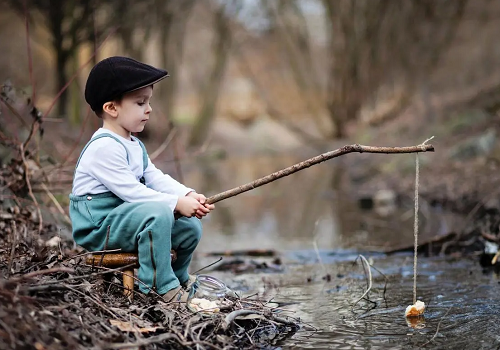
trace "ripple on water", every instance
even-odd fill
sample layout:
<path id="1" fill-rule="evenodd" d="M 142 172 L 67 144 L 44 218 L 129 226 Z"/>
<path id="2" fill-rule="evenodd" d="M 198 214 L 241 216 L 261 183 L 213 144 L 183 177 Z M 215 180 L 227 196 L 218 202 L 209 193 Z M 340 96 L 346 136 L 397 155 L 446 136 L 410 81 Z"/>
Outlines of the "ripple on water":
<path id="1" fill-rule="evenodd" d="M 493 275 L 484 275 L 476 261 L 420 258 L 417 298 L 426 302 L 425 322 L 418 328 L 409 327 L 404 316 L 405 307 L 412 303 L 413 287 L 413 277 L 402 273 L 413 263 L 404 256 L 376 256 L 373 264 L 389 278 L 385 299 L 383 297 L 384 278 L 374 276 L 373 287 L 370 297 L 376 304 L 361 301 L 353 308 L 349 306 L 362 295 L 366 288 L 365 282 L 359 279 L 360 269 L 351 263 L 341 262 L 326 265 L 328 272 L 334 277 L 341 270 L 343 278 L 334 278 L 330 283 L 317 279 L 312 283 L 305 282 L 307 276 L 320 275 L 318 264 L 291 268 L 280 280 L 290 280 L 274 291 L 268 291 L 269 295 L 275 294 L 275 299 L 295 303 L 287 307 L 293 314 L 319 330 L 315 332 L 303 330 L 281 344 L 284 349 L 300 348 L 309 349 L 409 349 L 418 348 L 426 344 L 425 349 L 500 349 L 500 285 Z M 261 280 L 262 275 L 253 275 L 255 285 Z M 252 282 L 252 275 L 239 277 Z"/>

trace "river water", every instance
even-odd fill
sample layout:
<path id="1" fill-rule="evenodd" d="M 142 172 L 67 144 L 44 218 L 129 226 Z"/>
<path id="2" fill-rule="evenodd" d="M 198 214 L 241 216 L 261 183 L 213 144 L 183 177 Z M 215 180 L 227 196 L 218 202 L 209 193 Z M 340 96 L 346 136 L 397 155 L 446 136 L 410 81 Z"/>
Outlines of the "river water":
<path id="1" fill-rule="evenodd" d="M 500 325 L 498 324 L 500 312 L 500 286 L 497 276 L 483 274 L 475 261 L 442 259 L 421 259 L 417 289 L 417 297 L 426 303 L 425 319 L 416 327 L 409 325 L 404 316 L 406 306 L 412 304 L 412 258 L 408 256 L 379 257 L 373 259 L 373 265 L 383 272 L 389 279 L 384 297 L 385 278 L 376 278 L 373 282 L 373 290 L 370 294 L 370 299 L 373 303 L 361 302 L 354 306 L 352 302 L 356 300 L 366 291 L 365 276 L 349 263 L 332 263 L 326 268 L 334 273 L 332 282 L 319 281 L 310 284 L 300 283 L 281 286 L 279 294 L 274 298 L 299 302 L 289 308 L 304 321 L 317 328 L 317 331 L 300 331 L 282 344 L 287 348 L 335 349 L 411 349 L 423 346 L 434 349 L 500 349 Z M 317 273 L 318 266 L 312 265 L 298 270 L 298 275 L 307 274 L 308 269 Z M 341 279 L 335 276 L 346 276 Z"/>
<path id="2" fill-rule="evenodd" d="M 413 303 L 413 257 L 411 253 L 388 255 L 343 250 L 319 252 L 320 264 L 315 250 L 289 251 L 282 256 L 283 270 L 277 273 L 264 272 L 238 274 L 214 271 L 210 273 L 226 281 L 229 286 L 245 296 L 257 293 L 260 299 L 277 302 L 287 315 L 298 318 L 307 325 L 276 346 L 286 349 L 411 349 L 424 347 L 431 349 L 500 349 L 500 279 L 498 275 L 483 272 L 475 258 L 420 258 L 418 266 L 417 298 L 425 302 L 427 306 L 424 319 L 414 324 L 408 323 L 404 315 L 405 307 Z M 368 295 L 370 302 L 363 300 L 355 304 L 367 288 L 367 280 L 359 259 L 354 263 L 360 252 L 386 277 L 373 270 L 372 287 Z M 329 282 L 323 278 L 328 274 L 332 277 Z M 208 261 L 206 257 L 198 260 Z"/>
<path id="3" fill-rule="evenodd" d="M 418 264 L 417 298 L 427 303 L 425 318 L 417 325 L 408 324 L 404 316 L 405 307 L 413 303 L 413 253 L 384 254 L 390 249 L 413 246 L 414 193 L 400 194 L 390 211 L 364 210 L 360 208 L 360 194 L 354 190 L 356 185 L 346 177 L 341 165 L 322 164 L 250 192 L 217 204 L 216 210 L 204 220 L 204 235 L 192 267 L 196 269 L 216 260 L 216 256 L 207 253 L 253 249 L 272 249 L 279 255 L 281 264 L 274 269 L 241 273 L 213 271 L 207 272 L 221 278 L 244 296 L 256 293 L 263 299 L 281 303 L 287 314 L 298 318 L 308 325 L 276 346 L 286 349 L 410 349 L 423 347 L 433 349 L 500 349 L 500 284 L 498 275 L 482 271 L 476 256 L 460 257 L 419 257 Z M 266 157 L 249 166 L 244 159 L 227 161 L 217 177 L 211 168 L 190 179 L 205 185 L 204 192 L 210 195 L 242 184 L 294 163 L 294 158 L 270 159 Z M 462 228 L 464 224 L 462 219 L 420 200 L 420 242 Z M 386 277 L 373 269 L 373 287 L 368 295 L 370 301 L 362 300 L 355 304 L 367 288 L 367 279 L 359 259 L 360 253 Z M 262 262 L 262 258 L 245 258 L 246 262 Z M 238 258 L 226 257 L 222 262 L 229 262 Z M 331 275 L 330 282 L 323 277 Z M 375 190 L 392 190 L 386 187 Z"/>

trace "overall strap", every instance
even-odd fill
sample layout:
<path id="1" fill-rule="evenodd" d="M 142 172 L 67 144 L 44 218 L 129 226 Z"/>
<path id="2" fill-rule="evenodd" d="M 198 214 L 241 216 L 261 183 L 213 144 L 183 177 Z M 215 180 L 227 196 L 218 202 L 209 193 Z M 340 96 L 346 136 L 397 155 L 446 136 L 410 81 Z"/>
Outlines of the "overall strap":
<path id="1" fill-rule="evenodd" d="M 83 155 L 83 154 L 89 145 L 94 141 L 100 138 L 105 137 L 110 137 L 112 138 L 123 146 L 126 152 L 127 156 L 127 163 L 130 164 L 129 159 L 129 154 L 127 149 L 125 145 L 118 138 L 111 134 L 107 133 L 103 133 L 96 136 L 89 141 L 84 148 L 81 153 L 76 164 L 74 173 L 76 174 L 76 170 Z M 146 169 L 148 165 L 148 155 L 145 147 L 143 143 L 137 138 L 133 136 L 132 137 L 133 139 L 138 142 L 142 149 L 143 153 L 143 174 Z M 145 185 L 145 180 L 144 176 L 142 176 L 139 181 L 143 184 Z"/>
<path id="2" fill-rule="evenodd" d="M 102 133 L 104 134 L 100 134 L 92 138 L 86 145 L 83 149 L 78 159 L 77 163 L 75 167 L 75 172 L 84 153 L 90 144 L 94 141 L 103 137 L 110 137 L 112 138 L 121 144 L 124 148 L 127 154 L 127 163 L 129 163 L 129 156 L 128 151 L 125 145 L 116 137 L 111 134 L 107 133 Z"/>
<path id="3" fill-rule="evenodd" d="M 139 142 L 140 145 L 143 151 L 143 172 L 147 169 L 148 165 L 148 156 L 147 151 L 145 147 L 145 146 L 142 141 L 140 141 L 137 137 L 133 136 L 132 137 L 135 141 Z"/>

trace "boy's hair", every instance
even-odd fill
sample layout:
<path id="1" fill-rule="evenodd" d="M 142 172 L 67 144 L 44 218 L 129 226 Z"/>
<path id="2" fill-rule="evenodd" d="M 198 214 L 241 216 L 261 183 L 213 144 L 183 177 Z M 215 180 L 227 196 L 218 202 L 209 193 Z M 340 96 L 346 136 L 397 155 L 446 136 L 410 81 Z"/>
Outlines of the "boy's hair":
<path id="1" fill-rule="evenodd" d="M 167 71 L 150 66 L 127 57 L 114 56 L 105 59 L 96 64 L 92 69 L 87 80 L 85 88 L 85 99 L 92 109 L 97 115 L 102 117 L 103 113 L 102 107 L 106 102 L 113 101 L 121 101 L 125 93 L 131 92 L 153 84 L 169 76 Z"/>

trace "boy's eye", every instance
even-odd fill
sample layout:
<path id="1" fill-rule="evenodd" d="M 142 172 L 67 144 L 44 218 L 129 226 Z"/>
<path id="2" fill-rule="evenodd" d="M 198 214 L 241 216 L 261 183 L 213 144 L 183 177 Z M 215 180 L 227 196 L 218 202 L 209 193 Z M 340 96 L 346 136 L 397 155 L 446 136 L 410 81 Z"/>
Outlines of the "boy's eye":
<path id="1" fill-rule="evenodd" d="M 145 102 L 138 102 L 138 105 L 141 106 L 145 105 Z"/>

